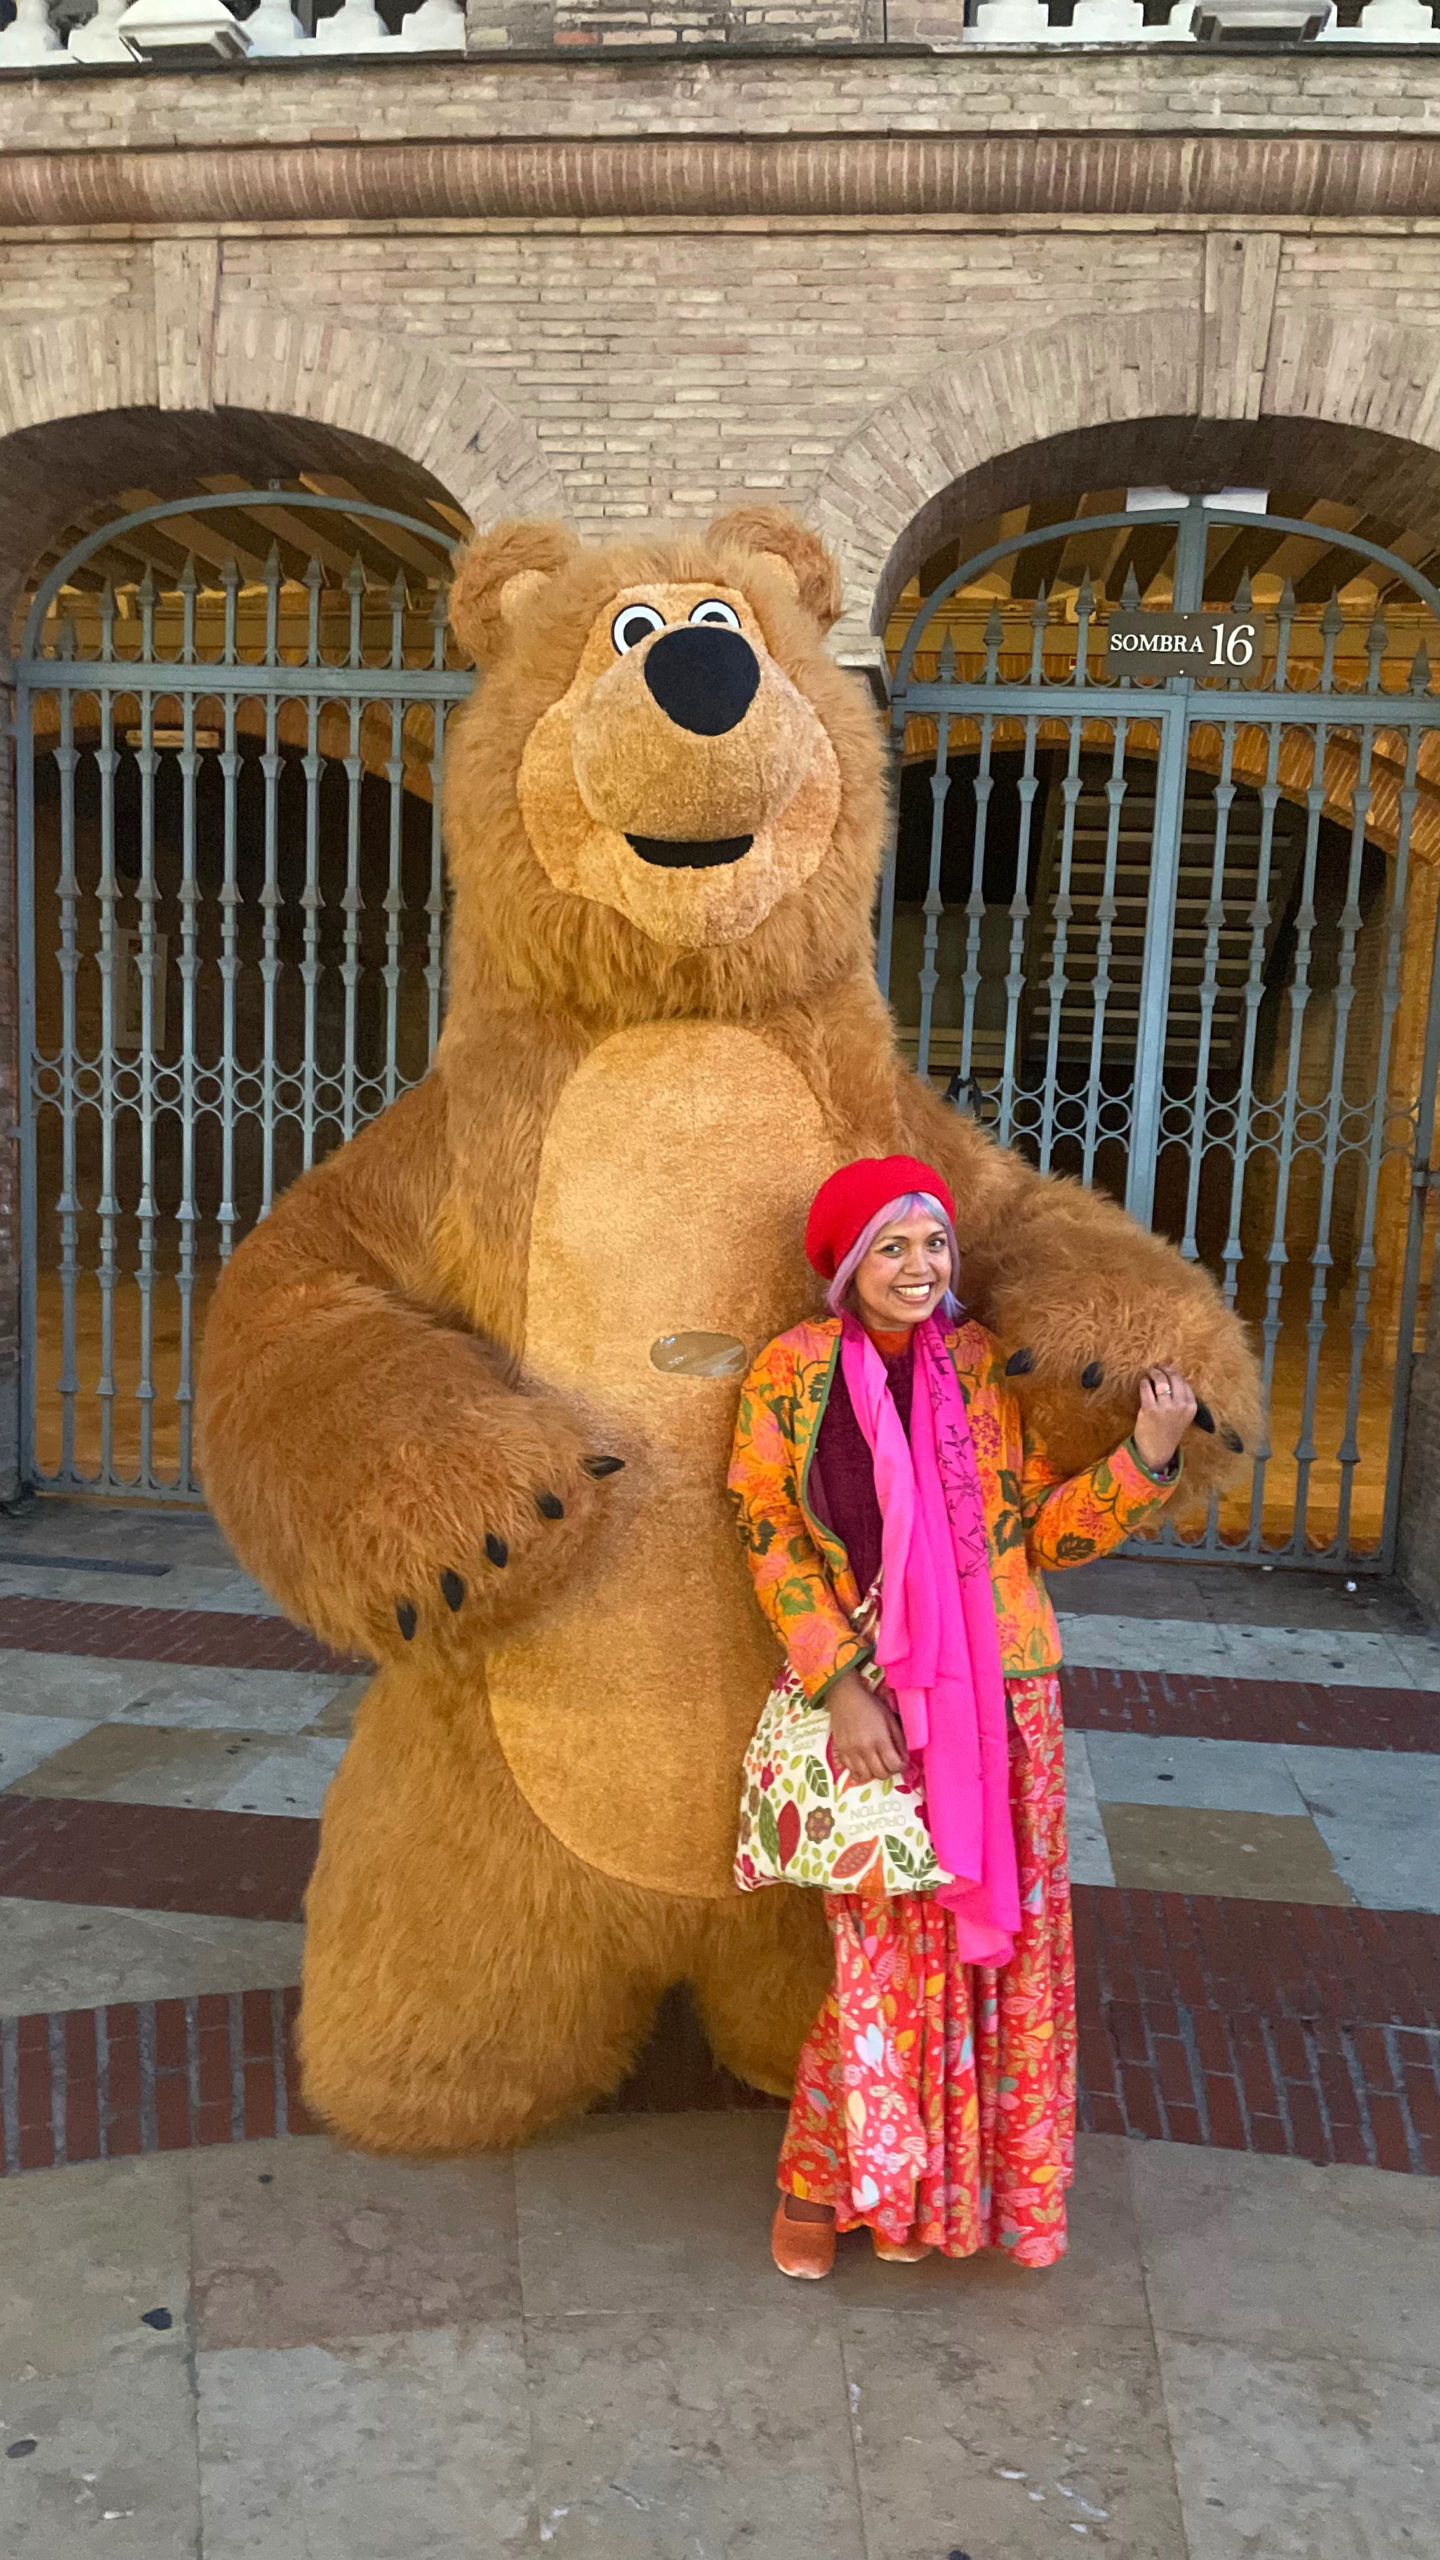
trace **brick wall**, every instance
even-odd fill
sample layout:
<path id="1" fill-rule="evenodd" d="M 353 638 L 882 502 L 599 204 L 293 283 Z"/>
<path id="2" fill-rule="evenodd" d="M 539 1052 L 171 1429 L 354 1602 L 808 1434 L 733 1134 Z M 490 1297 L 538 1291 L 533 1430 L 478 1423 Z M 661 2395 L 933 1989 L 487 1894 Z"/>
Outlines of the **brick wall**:
<path id="1" fill-rule="evenodd" d="M 547 63 L 480 53 L 463 62 L 375 57 L 311 69 L 280 60 L 188 75 L 66 72 L 62 80 L 0 70 L 0 152 L 83 151 L 359 139 L 644 135 L 998 132 L 1037 133 L 1440 135 L 1440 49 L 1402 52 L 1307 47 L 1242 55 L 1166 45 L 1153 48 L 969 52 L 925 58 L 892 50 L 848 58 L 792 52 L 618 62 L 599 54 L 578 63 L 572 50 Z"/>

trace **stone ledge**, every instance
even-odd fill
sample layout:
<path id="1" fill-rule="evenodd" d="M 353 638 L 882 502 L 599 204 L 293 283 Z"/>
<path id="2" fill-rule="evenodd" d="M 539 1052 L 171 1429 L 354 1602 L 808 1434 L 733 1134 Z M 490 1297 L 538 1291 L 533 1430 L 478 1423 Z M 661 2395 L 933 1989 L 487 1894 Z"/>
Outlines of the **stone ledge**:
<path id="1" fill-rule="evenodd" d="M 1173 133 L 1122 137 L 1053 131 L 1048 134 L 525 142 L 330 141 L 97 151 L 70 149 L 0 154 L 0 223 L 14 228 L 149 223 L 487 218 L 615 221 L 633 217 L 1057 215 L 1076 219 L 1184 214 L 1227 222 L 1261 218 L 1425 218 L 1440 215 L 1440 138 Z"/>

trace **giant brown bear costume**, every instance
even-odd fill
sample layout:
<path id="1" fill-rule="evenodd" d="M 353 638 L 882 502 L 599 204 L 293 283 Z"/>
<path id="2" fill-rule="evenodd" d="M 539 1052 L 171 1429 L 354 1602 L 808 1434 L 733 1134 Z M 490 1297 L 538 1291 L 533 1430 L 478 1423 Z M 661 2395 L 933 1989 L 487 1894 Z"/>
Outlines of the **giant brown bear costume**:
<path id="1" fill-rule="evenodd" d="M 209 1316 L 201 1390 L 205 1485 L 236 1551 L 296 1619 L 380 1664 L 328 1800 L 310 1899 L 301 2038 L 308 2100 L 341 2135 L 373 2150 L 448 2151 L 510 2143 L 617 2085 L 668 1985 L 688 1981 L 718 2058 L 759 2087 L 784 2091 L 830 1961 L 819 1898 L 781 1887 L 742 1899 L 730 1881 L 739 1761 L 776 1667 L 723 1491 L 739 1370 L 762 1343 L 815 1305 L 800 1238 L 813 1188 L 841 1160 L 904 1150 L 939 1163 L 956 1193 L 964 1297 L 1030 1369 L 1025 1388 L 1065 1463 L 1088 1462 L 1129 1429 L 1142 1365 L 1175 1361 L 1194 1379 L 1218 1426 L 1188 1450 L 1191 1490 L 1212 1488 L 1256 1426 L 1254 1367 L 1209 1279 L 1102 1198 L 1034 1173 L 902 1068 L 873 972 L 871 920 L 883 831 L 882 746 L 866 694 L 822 649 L 839 604 L 834 566 L 816 540 L 780 511 L 755 506 L 695 535 L 588 550 L 555 524 L 507 524 L 475 542 L 458 567 L 452 613 L 485 681 L 451 733 L 445 819 L 454 897 L 447 1024 L 431 1076 L 287 1195 L 231 1261 Z"/>

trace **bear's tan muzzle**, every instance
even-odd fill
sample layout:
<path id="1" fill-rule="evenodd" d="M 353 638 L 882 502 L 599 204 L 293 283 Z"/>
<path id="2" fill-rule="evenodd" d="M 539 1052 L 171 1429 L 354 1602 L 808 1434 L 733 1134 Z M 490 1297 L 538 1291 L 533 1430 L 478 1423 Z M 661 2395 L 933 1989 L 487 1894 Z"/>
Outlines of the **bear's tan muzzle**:
<path id="1" fill-rule="evenodd" d="M 753 652 L 758 679 L 745 710 L 733 723 L 709 734 L 670 715 L 646 679 L 646 656 L 673 635 L 662 633 L 645 648 L 634 649 L 597 680 L 573 722 L 572 749 L 575 780 L 586 809 L 597 823 L 626 835 L 699 843 L 756 835 L 777 817 L 795 796 L 821 746 L 822 732 L 811 706 L 766 653 Z"/>

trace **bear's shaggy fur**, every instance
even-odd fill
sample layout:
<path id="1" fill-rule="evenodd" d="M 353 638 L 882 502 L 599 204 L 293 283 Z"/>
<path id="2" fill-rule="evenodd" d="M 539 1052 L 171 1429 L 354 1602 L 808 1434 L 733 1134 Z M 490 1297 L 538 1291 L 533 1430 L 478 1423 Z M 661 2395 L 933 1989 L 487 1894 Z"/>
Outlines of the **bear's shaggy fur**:
<path id="1" fill-rule="evenodd" d="M 449 740 L 445 828 L 454 894 L 447 1024 L 431 1077 L 287 1195 L 231 1260 L 208 1323 L 200 1395 L 206 1489 L 235 1549 L 295 1618 L 380 1663 L 328 1801 L 309 1905 L 302 2034 L 307 2099 L 342 2136 L 371 2149 L 440 2152 L 509 2143 L 617 2085 L 668 1985 L 688 1981 L 718 2057 L 759 2087 L 782 2092 L 829 1969 L 820 1899 L 782 1888 L 742 1899 L 729 1884 L 738 1764 L 775 1667 L 722 1492 L 738 1368 L 816 1300 L 800 1247 L 805 1207 L 822 1175 L 851 1156 L 907 1151 L 938 1162 L 955 1192 L 965 1300 L 1009 1347 L 1032 1355 L 1024 1386 L 1062 1463 L 1085 1464 L 1131 1427 L 1139 1370 L 1158 1359 L 1186 1369 L 1220 1427 L 1186 1449 L 1191 1494 L 1212 1490 L 1257 1426 L 1255 1367 L 1210 1280 L 1100 1197 L 1035 1174 L 902 1069 L 873 975 L 870 919 L 884 826 L 881 740 L 866 697 L 821 646 L 840 604 L 833 565 L 817 541 L 780 511 L 750 506 L 698 534 L 588 551 L 560 526 L 509 524 L 474 542 L 458 568 L 451 613 L 486 678 Z"/>

